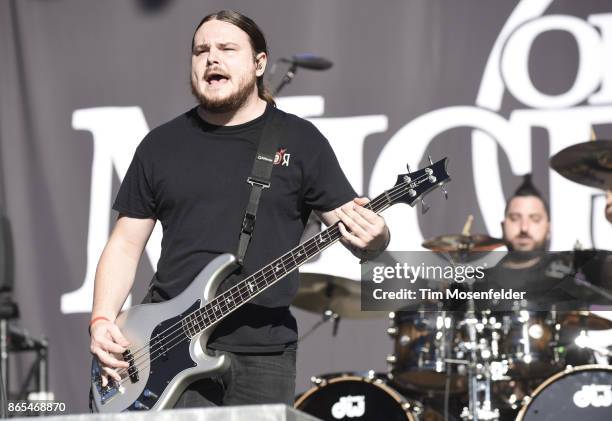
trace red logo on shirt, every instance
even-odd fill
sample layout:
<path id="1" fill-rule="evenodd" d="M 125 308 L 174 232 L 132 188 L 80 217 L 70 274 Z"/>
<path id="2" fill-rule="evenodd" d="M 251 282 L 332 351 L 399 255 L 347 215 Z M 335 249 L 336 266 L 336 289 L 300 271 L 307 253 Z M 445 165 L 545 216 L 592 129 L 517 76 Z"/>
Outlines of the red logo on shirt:
<path id="1" fill-rule="evenodd" d="M 286 148 L 281 148 L 276 152 L 273 165 L 279 165 L 286 166 L 288 167 L 291 154 L 287 153 L 286 152 Z"/>

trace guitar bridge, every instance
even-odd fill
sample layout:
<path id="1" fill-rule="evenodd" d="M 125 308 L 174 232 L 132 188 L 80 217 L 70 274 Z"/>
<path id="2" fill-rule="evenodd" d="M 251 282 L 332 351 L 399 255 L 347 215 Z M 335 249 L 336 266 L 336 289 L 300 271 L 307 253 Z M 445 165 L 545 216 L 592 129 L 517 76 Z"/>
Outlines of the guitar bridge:
<path id="1" fill-rule="evenodd" d="M 97 363 L 92 364 L 92 377 L 94 380 L 94 385 L 97 391 L 100 396 L 100 400 L 102 404 L 106 403 L 118 393 L 124 393 L 124 388 L 112 378 L 109 378 L 106 387 L 102 385 L 101 369 Z"/>
<path id="2" fill-rule="evenodd" d="M 138 382 L 139 378 L 139 375 L 138 370 L 134 363 L 134 358 L 130 350 L 126 350 L 125 352 L 124 350 L 123 357 L 124 361 L 128 362 L 129 366 L 127 370 L 131 382 L 134 383 Z"/>

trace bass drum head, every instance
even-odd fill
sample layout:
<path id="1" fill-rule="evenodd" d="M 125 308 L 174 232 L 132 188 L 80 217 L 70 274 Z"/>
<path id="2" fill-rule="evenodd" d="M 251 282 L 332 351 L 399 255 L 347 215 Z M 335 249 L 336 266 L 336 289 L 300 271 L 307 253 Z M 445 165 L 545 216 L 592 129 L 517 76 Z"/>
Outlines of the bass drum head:
<path id="1" fill-rule="evenodd" d="M 576 421 L 612 421 L 612 366 L 586 365 L 567 369 L 549 378 L 534 391 L 529 402 L 525 404 L 518 414 L 517 421 Z"/>
<path id="2" fill-rule="evenodd" d="M 307 391 L 297 399 L 294 405 L 297 409 L 321 419 L 331 421 L 343 420 L 360 421 L 416 421 L 410 411 L 413 406 L 394 390 L 389 387 L 380 379 L 345 375 L 329 379 Z"/>

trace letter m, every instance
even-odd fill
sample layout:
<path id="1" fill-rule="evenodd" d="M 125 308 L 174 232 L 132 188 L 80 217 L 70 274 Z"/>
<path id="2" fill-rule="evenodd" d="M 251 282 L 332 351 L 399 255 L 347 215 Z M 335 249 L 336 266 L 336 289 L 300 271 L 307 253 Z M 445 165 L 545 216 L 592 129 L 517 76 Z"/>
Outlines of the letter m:
<path id="1" fill-rule="evenodd" d="M 91 169 L 90 200 L 87 245 L 87 259 L 85 276 L 79 288 L 71 292 L 62 294 L 61 301 L 61 310 L 62 314 L 90 312 L 93 298 L 95 272 L 98 260 L 109 237 L 112 200 L 112 190 L 113 170 L 120 180 L 124 178 L 137 146 L 149 129 L 143 113 L 140 107 L 99 107 L 75 110 L 72 117 L 72 127 L 76 130 L 85 130 L 91 132 L 93 137 L 93 156 Z M 158 222 L 146 248 L 146 253 L 153 267 L 155 267 L 160 254 L 161 240 L 161 230 Z M 124 304 L 124 308 L 131 305 L 131 295 Z"/>

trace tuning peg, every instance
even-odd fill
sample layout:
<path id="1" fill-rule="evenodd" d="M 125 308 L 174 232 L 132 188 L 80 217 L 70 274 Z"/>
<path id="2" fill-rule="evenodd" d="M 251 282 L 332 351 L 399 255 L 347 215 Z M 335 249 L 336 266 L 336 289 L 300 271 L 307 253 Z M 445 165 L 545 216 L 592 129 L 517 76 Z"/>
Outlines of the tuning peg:
<path id="1" fill-rule="evenodd" d="M 445 199 L 446 201 L 448 198 L 448 193 L 445 186 L 442 186 L 441 189 L 443 196 Z"/>
<path id="2" fill-rule="evenodd" d="M 431 155 L 428 155 L 428 158 L 430 165 L 433 165 L 433 163 Z"/>
<path id="3" fill-rule="evenodd" d="M 406 165 L 408 173 L 410 173 L 410 165 L 408 164 Z"/>
<path id="4" fill-rule="evenodd" d="M 420 200 L 421 204 L 421 213 L 424 214 L 428 211 L 430 207 L 425 203 L 424 199 L 421 198 Z"/>

